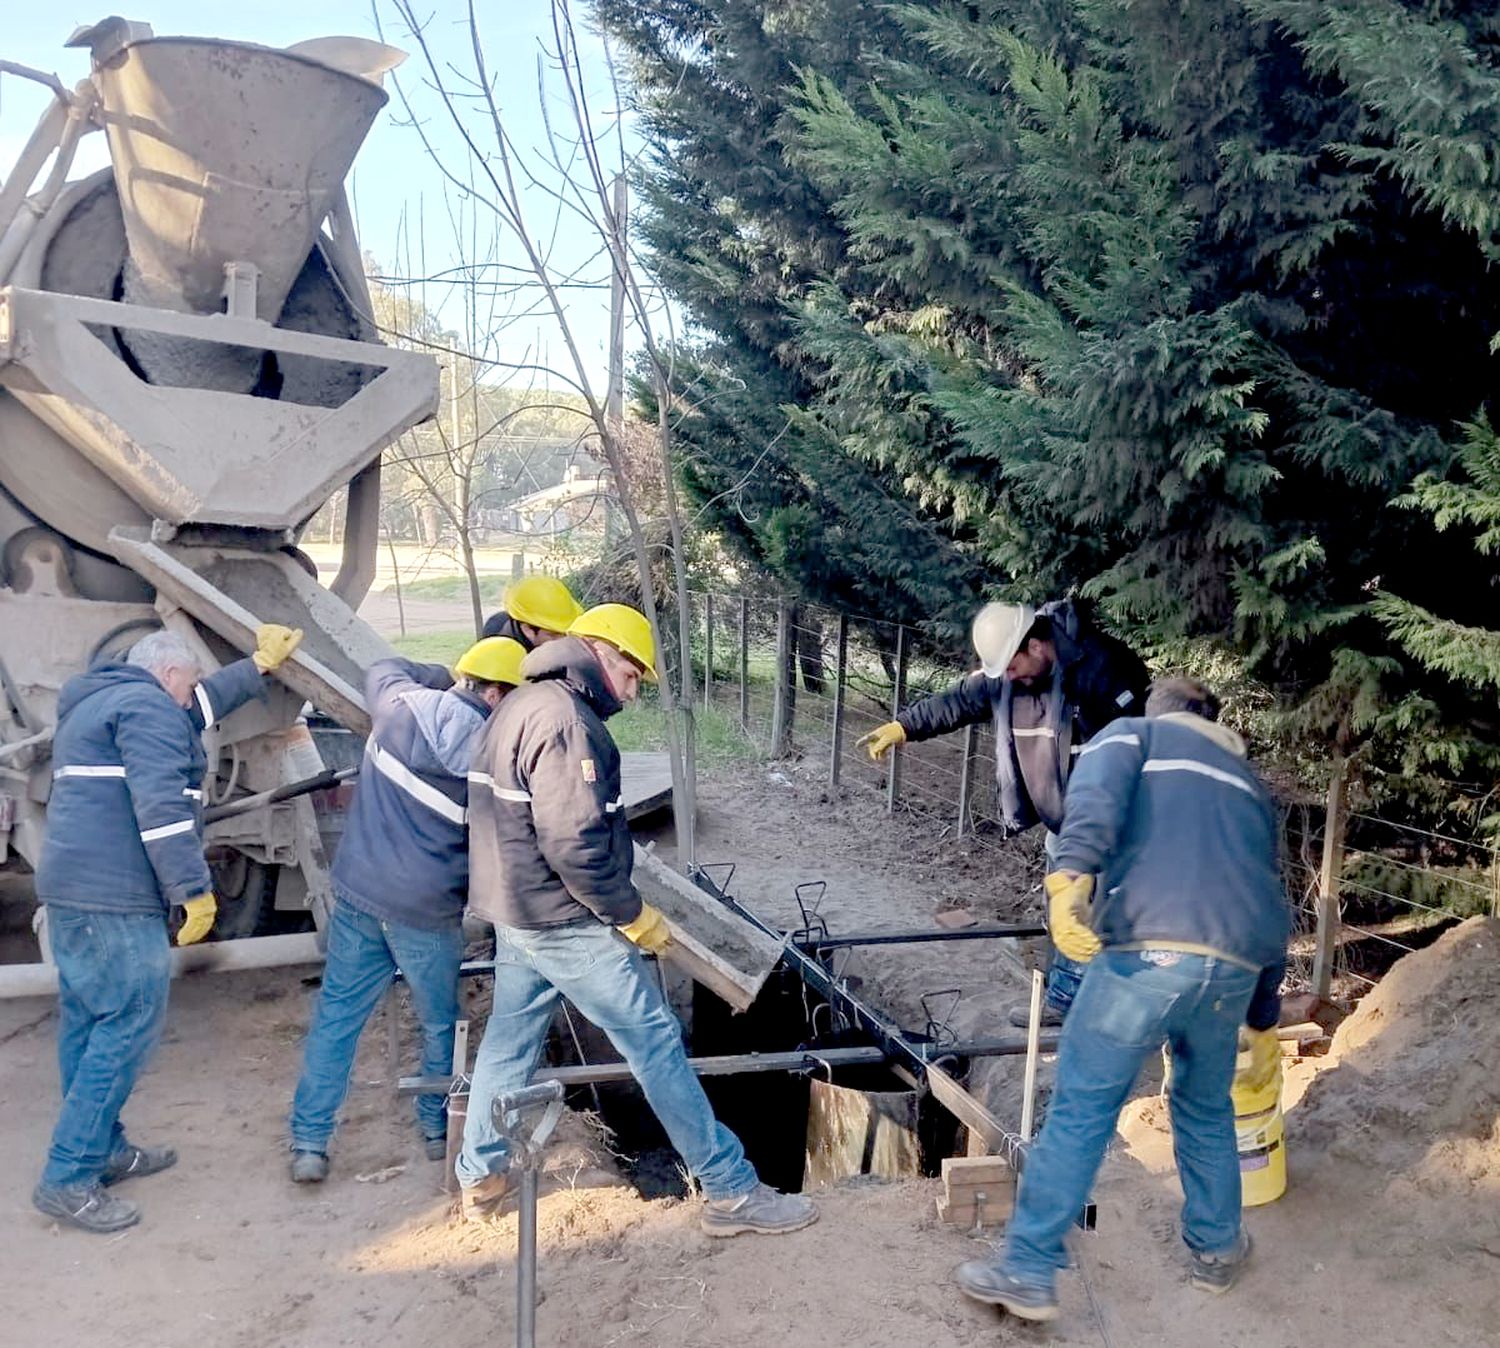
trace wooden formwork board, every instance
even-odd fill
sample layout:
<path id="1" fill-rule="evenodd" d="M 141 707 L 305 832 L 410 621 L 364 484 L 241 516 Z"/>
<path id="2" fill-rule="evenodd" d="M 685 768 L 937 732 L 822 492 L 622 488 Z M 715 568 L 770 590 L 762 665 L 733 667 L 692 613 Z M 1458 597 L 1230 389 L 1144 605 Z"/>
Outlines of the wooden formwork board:
<path id="1" fill-rule="evenodd" d="M 664 956 L 739 1012 L 748 1009 L 781 957 L 788 938 L 773 937 L 735 913 L 645 849 L 636 844 L 633 881 L 643 900 L 662 912 L 674 937 Z"/>

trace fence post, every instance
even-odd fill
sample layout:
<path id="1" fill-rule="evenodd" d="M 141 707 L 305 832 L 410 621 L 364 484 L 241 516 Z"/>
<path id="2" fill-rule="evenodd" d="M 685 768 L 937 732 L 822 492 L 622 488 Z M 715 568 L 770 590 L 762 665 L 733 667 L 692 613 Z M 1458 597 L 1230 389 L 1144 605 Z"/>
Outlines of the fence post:
<path id="1" fill-rule="evenodd" d="M 748 656 L 749 599 L 745 596 L 740 596 L 739 603 L 739 712 L 741 733 L 749 738 L 749 723 Z"/>
<path id="2" fill-rule="evenodd" d="M 707 711 L 711 706 L 714 669 L 713 625 L 714 617 L 714 595 L 710 592 L 705 595 L 705 659 L 704 682 L 704 707 Z"/>
<path id="3" fill-rule="evenodd" d="M 905 624 L 900 624 L 897 629 L 896 666 L 891 709 L 892 720 L 898 715 L 905 698 L 905 690 L 908 656 Z M 901 754 L 901 746 L 897 745 L 890 750 L 887 783 L 887 813 L 893 813 L 899 793 Z"/>
<path id="4" fill-rule="evenodd" d="M 777 633 L 774 677 L 775 681 L 770 754 L 774 758 L 786 756 L 790 753 L 795 706 L 795 685 L 796 671 L 792 638 L 792 605 L 782 599 L 777 606 Z"/>
<path id="5" fill-rule="evenodd" d="M 1319 885 L 1313 980 L 1313 990 L 1320 999 L 1329 999 L 1340 925 L 1339 901 L 1346 821 L 1347 793 L 1346 761 L 1342 755 L 1336 755 L 1333 760 L 1326 802 L 1326 815 Z"/>
<path id="6" fill-rule="evenodd" d="M 843 723 L 846 693 L 848 629 L 848 617 L 841 613 L 837 622 L 835 686 L 832 716 L 832 730 L 829 781 L 831 786 L 838 786 L 840 778 L 843 737 Z"/>
<path id="7" fill-rule="evenodd" d="M 972 766 L 975 758 L 978 726 L 971 724 L 965 727 L 959 787 L 958 812 L 956 834 L 961 838 L 969 826 L 972 807 Z"/>

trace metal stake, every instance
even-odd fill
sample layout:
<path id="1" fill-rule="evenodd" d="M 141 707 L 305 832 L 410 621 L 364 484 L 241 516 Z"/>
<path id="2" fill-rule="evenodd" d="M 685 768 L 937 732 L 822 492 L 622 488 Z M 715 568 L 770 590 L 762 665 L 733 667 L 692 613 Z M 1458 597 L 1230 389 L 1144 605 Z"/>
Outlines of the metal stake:
<path id="1" fill-rule="evenodd" d="M 517 1348 L 535 1348 L 537 1208 L 540 1170 L 545 1146 L 562 1113 L 564 1088 L 560 1082 L 548 1081 L 499 1096 L 492 1105 L 492 1119 L 498 1131 L 505 1135 L 509 1144 L 511 1171 L 519 1173 L 519 1220 L 517 1270 Z M 522 1115 L 540 1110 L 541 1116 L 529 1136 L 524 1134 Z"/>

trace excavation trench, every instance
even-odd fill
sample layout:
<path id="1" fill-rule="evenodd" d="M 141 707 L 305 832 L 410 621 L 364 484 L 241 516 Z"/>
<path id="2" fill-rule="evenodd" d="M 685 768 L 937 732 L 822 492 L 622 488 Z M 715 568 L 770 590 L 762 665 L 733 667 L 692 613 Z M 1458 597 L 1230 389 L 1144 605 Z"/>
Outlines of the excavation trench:
<path id="1" fill-rule="evenodd" d="M 937 1174 L 943 1157 L 955 1154 L 961 1126 L 935 1099 L 883 1063 L 836 1064 L 816 1062 L 819 1051 L 878 1047 L 873 1035 L 839 1026 L 832 1007 L 790 968 L 776 969 L 748 1011 L 736 1013 L 709 990 L 685 980 L 668 980 L 667 993 L 683 1022 L 688 1052 L 695 1058 L 806 1051 L 811 1070 L 747 1072 L 703 1077 L 704 1088 L 719 1120 L 739 1137 L 762 1180 L 780 1190 L 796 1193 L 808 1185 L 864 1174 L 892 1177 Z M 631 1081 L 572 1086 L 567 1101 L 576 1110 L 598 1110 L 627 1178 L 644 1197 L 680 1196 L 688 1192 L 680 1161 L 639 1088 Z M 602 1033 L 575 1014 L 554 1024 L 548 1057 L 559 1066 L 614 1061 L 619 1058 Z M 961 1078 L 968 1072 L 965 1060 L 944 1059 L 944 1066 Z"/>

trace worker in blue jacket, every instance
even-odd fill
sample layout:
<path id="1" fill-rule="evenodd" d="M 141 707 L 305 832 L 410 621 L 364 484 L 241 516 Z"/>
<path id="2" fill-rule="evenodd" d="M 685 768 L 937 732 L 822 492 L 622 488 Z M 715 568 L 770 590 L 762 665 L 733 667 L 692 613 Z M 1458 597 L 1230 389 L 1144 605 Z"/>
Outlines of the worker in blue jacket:
<path id="1" fill-rule="evenodd" d="M 107 1191 L 118 1182 L 164 1170 L 178 1159 L 172 1148 L 143 1148 L 128 1141 L 119 1116 L 143 1067 L 161 1037 L 169 987 L 169 912 L 182 912 L 179 946 L 201 941 L 212 928 L 217 909 L 202 843 L 203 780 L 207 765 L 202 732 L 261 691 L 261 677 L 279 668 L 300 643 L 302 631 L 268 623 L 258 629 L 256 653 L 202 679 L 199 657 L 181 637 L 163 630 L 135 643 L 124 663 L 105 663 L 67 681 L 59 696 L 46 834 L 36 873 L 37 900 L 45 905 L 51 953 L 59 976 L 59 1056 L 63 1102 L 33 1205 L 61 1222 L 102 1234 L 137 1223 L 140 1207 Z"/>
<path id="2" fill-rule="evenodd" d="M 291 1113 L 292 1181 L 320 1183 L 329 1172 L 328 1147 L 347 1092 L 359 1036 L 399 969 L 407 984 L 423 1033 L 422 1072 L 439 1076 L 451 1070 L 463 946 L 462 917 L 468 889 L 467 776 L 473 752 L 491 712 L 520 680 L 525 649 L 510 637 L 488 637 L 469 647 L 450 673 L 445 667 L 391 657 L 370 668 L 364 690 L 372 724 L 360 778 L 331 875 L 335 903 L 328 933 L 325 969 Z M 417 1095 L 416 1112 L 429 1159 L 442 1160 L 446 1153 L 446 1103 L 439 1095 Z"/>
<path id="3" fill-rule="evenodd" d="M 1241 1194 L 1231 1089 L 1241 1039 L 1249 1052 L 1242 1082 L 1252 1092 L 1269 1083 L 1278 1068 L 1277 1022 L 1290 919 L 1279 871 L 1279 820 L 1266 790 L 1246 762 L 1244 741 L 1217 721 L 1218 699 L 1194 680 L 1166 679 L 1153 684 L 1142 718 L 1119 718 L 1084 746 L 1069 782 L 1054 870 L 1046 877 L 1052 937 L 1061 951 L 1087 968 L 1061 1036 L 1054 1094 L 1044 1127 L 1028 1154 L 999 1260 L 965 1262 L 955 1275 L 965 1294 L 1034 1321 L 1056 1317 L 1055 1273 L 1067 1261 L 1062 1240 L 1086 1201 L 1118 1118 L 1144 1062 L 1169 1044 L 1174 1067 L 1169 1094 L 1176 1158 L 1185 1198 L 1181 1231 L 1190 1256 L 1193 1285 L 1212 1294 L 1230 1290 L 1250 1254 L 1250 1238 L 1240 1224 Z"/>

